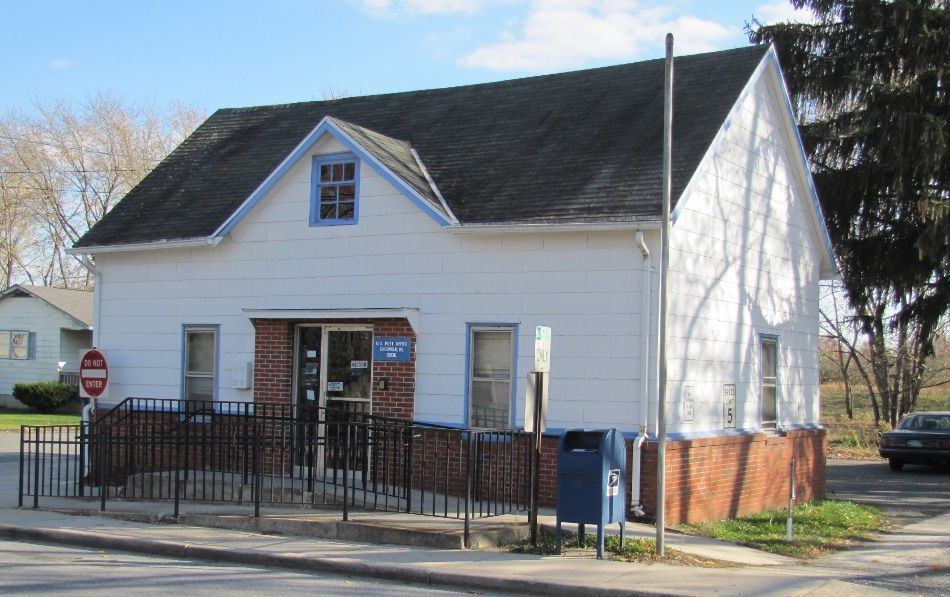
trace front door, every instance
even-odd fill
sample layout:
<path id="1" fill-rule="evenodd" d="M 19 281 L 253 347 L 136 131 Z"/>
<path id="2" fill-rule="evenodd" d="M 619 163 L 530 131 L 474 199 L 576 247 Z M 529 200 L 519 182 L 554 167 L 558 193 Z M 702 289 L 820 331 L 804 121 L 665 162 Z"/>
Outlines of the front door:
<path id="1" fill-rule="evenodd" d="M 333 448 L 341 444 L 339 433 L 342 421 L 372 412 L 372 362 L 373 328 L 366 325 L 318 325 L 302 324 L 297 326 L 295 337 L 295 401 L 299 418 L 306 422 L 296 434 L 298 444 L 296 452 L 300 463 L 318 463 L 322 467 L 325 457 L 340 452 Z M 323 447 L 330 447 L 330 454 L 325 456 Z M 327 407 L 324 416 L 317 407 Z M 326 463 L 330 468 L 335 468 L 335 463 Z"/>

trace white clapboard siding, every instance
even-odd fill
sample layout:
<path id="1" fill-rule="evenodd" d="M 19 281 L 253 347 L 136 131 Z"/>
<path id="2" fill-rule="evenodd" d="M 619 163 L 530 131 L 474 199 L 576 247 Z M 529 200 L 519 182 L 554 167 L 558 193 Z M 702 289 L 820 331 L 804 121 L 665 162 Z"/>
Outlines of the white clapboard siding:
<path id="1" fill-rule="evenodd" d="M 11 395 L 13 384 L 46 381 L 56 381 L 58 377 L 57 363 L 61 360 L 61 329 L 79 330 L 86 329 L 73 319 L 44 301 L 30 296 L 17 296 L 0 300 L 0 330 L 30 331 L 33 335 L 35 346 L 32 353 L 35 357 L 25 360 L 0 359 L 0 394 Z M 71 361 L 76 361 L 75 355 Z"/>
<path id="2" fill-rule="evenodd" d="M 816 424 L 819 420 L 817 351 L 818 337 L 818 285 L 822 242 L 811 223 L 808 190 L 794 169 L 797 151 L 783 127 L 785 116 L 774 81 L 767 72 L 746 96 L 713 154 L 706 157 L 690 186 L 671 236 L 669 347 L 669 427 L 672 432 L 689 433 L 723 429 L 722 384 L 736 384 L 737 429 L 756 429 L 760 420 L 759 335 L 764 334 L 778 336 L 778 422 L 780 426 Z M 686 385 L 693 388 L 694 421 L 684 421 L 683 399 Z"/>
<path id="3" fill-rule="evenodd" d="M 182 328 L 186 324 L 221 325 L 219 400 L 252 400 L 253 391 L 230 389 L 229 375 L 233 366 L 254 360 L 254 330 L 244 309 L 394 307 L 418 309 L 415 414 L 418 420 L 462 424 L 467 323 L 491 322 L 519 324 L 517 395 L 522 400 L 525 376 L 533 364 L 533 334 L 536 324 L 553 327 L 550 427 L 578 426 L 636 428 L 639 388 L 641 256 L 632 231 L 458 235 L 446 232 L 365 163 L 361 166 L 359 224 L 347 226 L 309 227 L 311 157 L 303 157 L 218 247 L 102 254 L 96 257 L 102 277 L 98 344 L 108 350 L 112 401 L 128 396 L 180 397 Z M 333 138 L 324 138 L 315 145 L 312 153 L 333 153 L 344 149 Z"/>

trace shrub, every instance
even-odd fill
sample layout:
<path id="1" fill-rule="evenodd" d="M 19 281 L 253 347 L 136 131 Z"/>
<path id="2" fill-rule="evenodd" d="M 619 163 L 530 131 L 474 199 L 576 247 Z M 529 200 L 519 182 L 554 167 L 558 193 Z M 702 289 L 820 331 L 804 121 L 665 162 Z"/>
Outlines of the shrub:
<path id="1" fill-rule="evenodd" d="M 42 382 L 40 383 L 17 383 L 13 389 L 13 395 L 19 402 L 32 409 L 44 413 L 49 413 L 78 398 L 78 391 L 76 387 L 70 384 L 55 382 Z"/>

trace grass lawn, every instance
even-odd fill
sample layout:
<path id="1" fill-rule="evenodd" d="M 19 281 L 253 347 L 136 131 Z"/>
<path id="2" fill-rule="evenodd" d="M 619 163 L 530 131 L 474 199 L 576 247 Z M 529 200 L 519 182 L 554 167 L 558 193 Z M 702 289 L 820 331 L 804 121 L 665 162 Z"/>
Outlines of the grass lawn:
<path id="1" fill-rule="evenodd" d="M 845 409 L 843 387 L 839 384 L 825 384 L 821 386 L 822 422 L 828 430 L 829 456 L 845 458 L 878 460 L 878 430 L 875 426 L 869 396 L 865 393 L 855 392 L 854 401 L 854 419 L 848 419 Z M 915 411 L 950 410 L 950 388 L 934 388 L 922 392 L 918 399 Z M 890 428 L 887 424 L 883 423 L 882 431 Z"/>
<path id="2" fill-rule="evenodd" d="M 833 550 L 843 548 L 868 538 L 873 532 L 883 529 L 886 523 L 883 513 L 878 508 L 837 500 L 825 500 L 811 504 L 799 504 L 794 509 L 794 539 L 792 543 L 785 542 L 787 510 L 777 510 L 759 513 L 732 520 L 680 525 L 679 531 L 727 540 L 775 553 L 800 558 L 809 558 L 818 556 Z"/>
<path id="3" fill-rule="evenodd" d="M 0 408 L 0 432 L 5 431 L 19 431 L 22 425 L 64 425 L 77 424 L 81 421 L 79 415 L 65 414 L 45 414 L 32 411 Z"/>

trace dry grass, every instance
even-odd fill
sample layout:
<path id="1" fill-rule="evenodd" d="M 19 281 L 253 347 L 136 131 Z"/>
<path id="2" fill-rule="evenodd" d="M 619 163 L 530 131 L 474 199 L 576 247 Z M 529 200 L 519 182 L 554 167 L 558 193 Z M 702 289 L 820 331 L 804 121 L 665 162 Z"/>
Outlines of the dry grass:
<path id="1" fill-rule="evenodd" d="M 885 422 L 879 430 L 874 424 L 873 415 L 869 396 L 855 388 L 853 419 L 847 417 L 844 402 L 844 384 L 829 383 L 821 385 L 822 415 L 822 422 L 828 430 L 829 446 L 829 457 L 876 460 L 880 458 L 877 451 L 879 433 L 890 428 Z M 950 388 L 930 388 L 921 392 L 915 410 L 921 411 L 950 409 Z"/>

